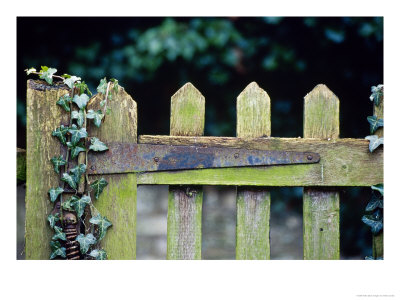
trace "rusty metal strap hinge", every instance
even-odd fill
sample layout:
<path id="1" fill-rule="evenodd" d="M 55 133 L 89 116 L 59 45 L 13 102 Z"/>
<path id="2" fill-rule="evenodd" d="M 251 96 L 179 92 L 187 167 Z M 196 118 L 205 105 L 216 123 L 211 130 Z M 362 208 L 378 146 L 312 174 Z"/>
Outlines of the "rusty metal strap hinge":
<path id="1" fill-rule="evenodd" d="M 102 152 L 89 152 L 88 162 L 89 160 L 88 170 L 89 174 L 108 174 L 173 170 L 181 170 L 215 168 L 240 167 L 249 166 L 262 166 L 296 164 L 307 164 L 319 162 L 320 158 L 319 153 L 309 152 L 277 151 L 251 150 L 234 148 L 214 147 L 190 146 L 157 145 L 149 144 L 114 143 L 107 143 L 109 150 Z"/>

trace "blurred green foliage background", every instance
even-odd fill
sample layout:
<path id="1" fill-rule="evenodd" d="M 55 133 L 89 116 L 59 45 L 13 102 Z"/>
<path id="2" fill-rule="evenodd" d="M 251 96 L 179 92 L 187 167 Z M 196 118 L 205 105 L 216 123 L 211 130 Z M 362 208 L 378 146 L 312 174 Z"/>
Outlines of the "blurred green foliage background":
<path id="1" fill-rule="evenodd" d="M 362 138 L 369 134 L 369 125 L 365 118 L 372 113 L 372 105 L 369 100 L 371 86 L 383 83 L 383 17 L 377 17 L 203 17 L 107 17 L 64 18 L 18 17 L 17 22 L 17 146 L 25 149 L 26 141 L 26 76 L 23 70 L 29 67 L 39 68 L 43 65 L 57 68 L 59 74 L 67 73 L 81 77 L 94 93 L 101 77 L 116 78 L 138 104 L 138 134 L 169 134 L 169 117 L 170 97 L 186 82 L 191 81 L 206 98 L 206 112 L 205 135 L 224 136 L 235 136 L 236 110 L 236 98 L 249 82 L 255 81 L 270 95 L 272 103 L 272 136 L 293 137 L 302 136 L 302 119 L 303 97 L 319 83 L 325 83 L 340 99 L 341 137 L 353 137 Z M 360 253 L 369 247 L 368 230 L 361 227 L 353 227 L 353 234 L 344 233 L 341 238 L 351 240 L 356 238 L 359 244 L 348 248 L 347 253 Z M 342 201 L 341 209 L 347 211 L 360 210 L 360 217 L 370 192 L 359 189 L 351 192 L 353 201 Z M 286 206 L 290 206 L 290 199 L 300 192 L 295 189 L 289 189 L 279 194 L 287 200 Z M 350 228 L 351 223 L 362 223 L 359 218 L 351 222 L 344 217 L 343 222 Z M 301 204 L 297 199 L 294 206 L 301 212 Z"/>

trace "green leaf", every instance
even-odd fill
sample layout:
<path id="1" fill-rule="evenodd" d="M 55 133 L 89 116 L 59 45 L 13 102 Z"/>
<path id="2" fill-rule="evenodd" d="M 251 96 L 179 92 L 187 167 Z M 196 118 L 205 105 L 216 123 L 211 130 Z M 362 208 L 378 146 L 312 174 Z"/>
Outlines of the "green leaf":
<path id="1" fill-rule="evenodd" d="M 105 235 L 107 230 L 112 224 L 107 218 L 102 216 L 99 214 L 90 219 L 89 222 L 98 226 L 99 234 L 99 240 L 101 240 Z"/>
<path id="2" fill-rule="evenodd" d="M 53 82 L 53 77 L 52 77 L 57 71 L 58 70 L 54 68 L 50 68 L 43 66 L 42 66 L 40 78 L 45 80 L 47 83 L 51 85 Z"/>
<path id="3" fill-rule="evenodd" d="M 377 117 L 375 116 L 368 116 L 367 119 L 370 124 L 370 130 L 372 135 L 379 127 L 383 127 L 384 125 L 383 119 L 377 119 Z"/>
<path id="4" fill-rule="evenodd" d="M 57 102 L 55 103 L 57 104 L 64 108 L 65 111 L 70 112 L 70 108 L 69 104 L 71 103 L 72 99 L 69 95 L 70 94 L 66 94 L 62 96 L 61 96 Z"/>
<path id="5" fill-rule="evenodd" d="M 98 199 L 103 190 L 108 184 L 108 182 L 103 178 L 99 179 L 101 180 L 97 180 L 95 181 L 90 185 L 94 192 L 95 198 L 96 199 Z"/>
<path id="6" fill-rule="evenodd" d="M 81 177 L 86 171 L 86 165 L 84 164 L 79 164 L 79 165 L 71 169 L 70 168 L 70 173 L 74 174 L 73 175 L 73 178 L 77 185 L 79 184 Z"/>
<path id="7" fill-rule="evenodd" d="M 78 128 L 74 123 L 71 128 L 67 131 L 71 134 L 71 144 L 74 146 L 76 146 L 79 142 L 81 138 L 84 138 L 88 136 L 87 133 L 86 128 Z"/>
<path id="8" fill-rule="evenodd" d="M 66 145 L 66 135 L 68 131 L 68 126 L 61 125 L 61 126 L 57 128 L 52 132 L 52 136 L 54 136 L 58 138 L 62 144 Z"/>
<path id="9" fill-rule="evenodd" d="M 106 260 L 107 258 L 107 254 L 105 250 L 101 250 L 95 249 L 90 252 L 92 253 L 89 253 L 89 255 L 95 258 L 97 259 L 95 260 Z"/>
<path id="10" fill-rule="evenodd" d="M 59 213 L 57 213 L 54 215 L 50 214 L 47 219 L 49 222 L 51 228 L 55 228 L 54 227 L 56 223 L 56 222 L 60 220 L 59 215 Z"/>
<path id="11" fill-rule="evenodd" d="M 71 158 L 73 159 L 78 156 L 79 153 L 86 150 L 82 144 L 75 145 L 70 142 L 67 142 L 67 146 L 71 149 Z"/>
<path id="12" fill-rule="evenodd" d="M 82 95 L 75 95 L 72 101 L 81 109 L 84 109 L 86 106 L 89 99 L 88 95 L 84 94 L 80 94 Z"/>
<path id="13" fill-rule="evenodd" d="M 76 241 L 78 241 L 80 245 L 80 250 L 82 254 L 86 254 L 89 249 L 89 247 L 97 242 L 95 236 L 94 238 L 93 234 L 90 233 L 85 236 L 84 234 L 80 234 L 76 239 Z"/>
<path id="14" fill-rule="evenodd" d="M 382 184 L 379 184 L 371 186 L 371 189 L 374 190 L 379 191 L 382 196 L 384 196 L 384 185 Z"/>
<path id="15" fill-rule="evenodd" d="M 52 252 L 50 256 L 50 259 L 54 259 L 55 257 L 60 256 L 64 258 L 66 257 L 66 249 L 65 247 L 61 247 L 61 245 L 59 241 L 51 241 L 50 244 Z"/>
<path id="16" fill-rule="evenodd" d="M 372 211 L 379 207 L 379 208 L 383 208 L 383 199 L 380 199 L 376 197 L 373 197 L 367 205 L 365 210 L 368 211 Z"/>
<path id="17" fill-rule="evenodd" d="M 100 106 L 103 107 L 105 105 L 106 101 L 105 99 L 101 101 L 100 102 Z"/>
<path id="18" fill-rule="evenodd" d="M 62 207 L 64 210 L 73 211 L 74 211 L 74 205 L 73 205 L 75 201 L 76 201 L 80 198 L 76 196 L 72 196 L 67 200 L 62 202 Z"/>
<path id="19" fill-rule="evenodd" d="M 79 91 L 80 96 L 81 94 L 85 93 L 85 90 L 91 97 L 92 93 L 89 89 L 86 83 L 84 82 L 86 81 L 81 81 L 83 82 L 77 82 L 76 81 L 75 86 Z"/>
<path id="20" fill-rule="evenodd" d="M 58 188 L 51 188 L 48 193 L 49 193 L 50 197 L 50 201 L 54 203 L 58 196 L 64 192 L 64 189 L 60 187 L 56 187 Z"/>
<path id="21" fill-rule="evenodd" d="M 54 226 L 53 229 L 55 230 L 55 234 L 53 235 L 52 240 L 56 240 L 60 239 L 65 241 L 66 239 L 66 234 L 61 230 L 63 229 L 57 226 Z"/>
<path id="22" fill-rule="evenodd" d="M 80 81 L 81 79 L 80 77 L 72 76 L 69 77 L 64 80 L 64 84 L 65 84 L 70 88 L 72 89 L 74 87 L 74 83 L 77 81 Z"/>
<path id="23" fill-rule="evenodd" d="M 83 127 L 82 126 L 84 123 L 84 111 L 82 110 L 78 110 L 80 111 L 72 111 L 72 113 L 71 118 L 73 119 L 77 119 L 77 123 L 79 127 Z"/>
<path id="24" fill-rule="evenodd" d="M 97 92 L 99 93 L 106 94 L 107 86 L 107 82 L 106 77 L 102 79 L 101 79 L 99 84 L 97 88 Z"/>
<path id="25" fill-rule="evenodd" d="M 364 138 L 370 141 L 369 146 L 369 151 L 372 152 L 381 145 L 385 144 L 384 143 L 384 138 L 382 137 L 380 138 L 376 135 L 369 135 L 371 136 L 367 136 Z"/>
<path id="26" fill-rule="evenodd" d="M 91 144 L 89 148 L 90 150 L 97 151 L 103 151 L 108 150 L 108 147 L 102 142 L 97 138 L 95 137 L 94 136 L 91 140 Z"/>
<path id="27" fill-rule="evenodd" d="M 79 198 L 75 201 L 72 204 L 72 205 L 77 213 L 78 217 L 81 218 L 84 212 L 86 205 L 90 203 L 91 201 L 90 197 L 88 196 L 84 196 L 79 199 Z"/>
<path id="28" fill-rule="evenodd" d="M 30 68 L 25 70 L 27 75 L 29 75 L 34 72 L 36 72 L 36 69 L 34 68 Z"/>
<path id="29" fill-rule="evenodd" d="M 93 119 L 94 121 L 95 126 L 100 127 L 101 123 L 102 118 L 103 120 L 104 115 L 101 110 L 97 110 L 97 112 L 92 111 L 94 110 L 89 110 L 87 114 L 87 118 L 89 119 Z"/>
<path id="30" fill-rule="evenodd" d="M 374 216 L 370 215 L 365 215 L 362 217 L 362 221 L 367 225 L 371 227 L 371 230 L 373 234 L 376 234 L 380 232 L 383 228 L 383 224 L 382 219 L 376 219 Z"/>
<path id="31" fill-rule="evenodd" d="M 116 92 L 117 94 L 119 87 L 119 83 L 117 79 L 113 78 L 110 79 L 110 80 L 113 84 L 113 88 L 114 92 Z"/>
<path id="32" fill-rule="evenodd" d="M 60 157 L 55 156 L 52 158 L 51 159 L 52 164 L 53 162 L 54 169 L 57 174 L 59 174 L 59 167 L 64 165 L 66 164 L 66 160 L 64 160 L 62 155 L 58 156 Z"/>
<path id="33" fill-rule="evenodd" d="M 77 186 L 76 182 L 75 182 L 73 177 L 67 173 L 63 173 L 61 180 L 68 183 L 71 188 L 76 189 L 77 187 Z"/>
<path id="34" fill-rule="evenodd" d="M 381 84 L 377 86 L 372 86 L 371 89 L 372 95 L 371 93 L 370 100 L 374 102 L 375 106 L 378 106 L 383 96 L 383 85 Z"/>

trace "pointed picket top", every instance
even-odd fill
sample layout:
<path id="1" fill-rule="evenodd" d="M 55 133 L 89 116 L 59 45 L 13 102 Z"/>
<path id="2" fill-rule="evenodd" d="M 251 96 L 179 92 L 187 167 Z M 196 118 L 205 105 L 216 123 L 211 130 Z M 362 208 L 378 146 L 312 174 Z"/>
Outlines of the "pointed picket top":
<path id="1" fill-rule="evenodd" d="M 304 97 L 304 126 L 303 132 L 305 138 L 339 138 L 339 99 L 325 84 L 318 84 L 315 88 Z"/>
<path id="2" fill-rule="evenodd" d="M 204 131 L 205 107 L 205 98 L 195 86 L 189 82 L 188 82 L 177 91 L 171 98 L 171 109 L 170 132 L 171 135 L 177 135 L 192 136 L 203 135 Z"/>
<path id="3" fill-rule="evenodd" d="M 271 126 L 270 119 L 271 115 L 270 104 L 270 98 L 266 91 L 259 87 L 256 82 L 251 82 L 239 95 L 237 98 L 237 137 L 242 137 L 253 138 L 267 136 L 271 136 Z"/>

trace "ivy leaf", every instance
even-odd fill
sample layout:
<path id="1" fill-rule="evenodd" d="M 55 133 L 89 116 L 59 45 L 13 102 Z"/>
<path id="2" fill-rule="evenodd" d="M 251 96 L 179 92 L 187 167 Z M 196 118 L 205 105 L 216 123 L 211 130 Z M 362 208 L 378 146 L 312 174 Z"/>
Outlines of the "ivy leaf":
<path id="1" fill-rule="evenodd" d="M 107 86 L 107 82 L 106 77 L 102 79 L 101 79 L 99 84 L 97 88 L 97 92 L 99 93 L 106 94 Z"/>
<path id="2" fill-rule="evenodd" d="M 365 210 L 368 211 L 372 211 L 376 209 L 377 207 L 382 208 L 383 208 L 383 199 L 380 199 L 376 197 L 373 197 L 367 205 Z"/>
<path id="3" fill-rule="evenodd" d="M 382 230 L 383 226 L 383 224 L 382 219 L 376 219 L 374 216 L 370 215 L 365 215 L 362 217 L 362 221 L 367 225 L 371 227 L 371 230 L 373 234 L 377 234 L 378 233 Z"/>
<path id="4" fill-rule="evenodd" d="M 79 165 L 71 169 L 70 172 L 71 173 L 73 174 L 73 178 L 76 184 L 79 184 L 81 177 L 86 171 L 86 165 L 84 164 L 79 164 Z"/>
<path id="5" fill-rule="evenodd" d="M 65 241 L 66 239 L 66 234 L 63 232 L 61 227 L 55 226 L 53 228 L 55 231 L 55 235 L 53 235 L 52 240 L 56 240 L 60 239 Z"/>
<path id="6" fill-rule="evenodd" d="M 84 94 L 80 94 L 82 95 L 75 95 L 72 101 L 81 109 L 84 109 L 86 106 L 89 99 L 88 95 Z"/>
<path id="7" fill-rule="evenodd" d="M 64 192 L 64 189 L 60 187 L 56 187 L 58 188 L 51 188 L 48 193 L 49 193 L 50 197 L 50 201 L 54 203 L 57 198 L 60 194 Z"/>
<path id="8" fill-rule="evenodd" d="M 91 144 L 89 148 L 90 150 L 97 151 L 103 151 L 108 150 L 108 147 L 102 142 L 97 138 L 95 137 L 94 136 L 91 140 Z"/>
<path id="9" fill-rule="evenodd" d="M 79 198 L 75 201 L 72 204 L 72 205 L 77 213 L 78 217 L 81 218 L 84 212 L 86 205 L 90 203 L 91 201 L 90 197 L 88 196 L 84 196 L 79 199 Z"/>
<path id="10" fill-rule="evenodd" d="M 57 69 L 53 68 L 49 68 L 45 66 L 42 66 L 41 69 L 41 73 L 40 78 L 45 80 L 47 83 L 51 85 L 53 82 L 53 77 L 52 79 L 53 74 L 57 72 Z"/>
<path id="11" fill-rule="evenodd" d="M 103 190 L 108 184 L 108 182 L 103 178 L 99 179 L 101 180 L 97 180 L 95 181 L 90 185 L 91 187 L 94 191 L 94 193 L 96 200 L 98 199 Z"/>
<path id="12" fill-rule="evenodd" d="M 80 234 L 76 239 L 76 241 L 78 241 L 80 245 L 80 250 L 82 254 L 86 254 L 89 249 L 89 247 L 97 242 L 95 236 L 94 238 L 93 234 L 90 233 L 85 236 L 84 234 Z"/>
<path id="13" fill-rule="evenodd" d="M 107 254 L 105 250 L 101 250 L 95 249 L 91 251 L 92 252 L 88 254 L 93 257 L 97 260 L 106 260 L 107 258 Z"/>
<path id="14" fill-rule="evenodd" d="M 374 102 L 375 106 L 378 106 L 383 96 L 383 84 L 381 84 L 377 86 L 372 86 L 371 89 L 372 95 L 371 93 L 370 100 Z"/>
<path id="15" fill-rule="evenodd" d="M 107 229 L 111 226 L 112 226 L 112 224 L 107 218 L 102 216 L 99 214 L 90 219 L 89 222 L 98 226 L 99 234 L 99 240 L 101 240 L 106 234 Z"/>
<path id="16" fill-rule="evenodd" d="M 86 91 L 91 97 L 92 93 L 89 89 L 86 83 L 84 82 L 86 81 L 81 81 L 83 82 L 76 82 L 75 85 L 76 88 L 79 89 L 79 94 L 83 94 Z"/>
<path id="17" fill-rule="evenodd" d="M 71 144 L 74 146 L 76 146 L 79 142 L 81 138 L 84 138 L 88 136 L 87 133 L 86 128 L 78 128 L 74 123 L 71 128 L 67 131 L 71 134 Z"/>
<path id="18" fill-rule="evenodd" d="M 67 142 L 67 146 L 71 149 L 71 158 L 73 159 L 78 156 L 79 153 L 86 150 L 82 144 L 75 145 L 70 142 Z"/>
<path id="19" fill-rule="evenodd" d="M 382 137 L 380 138 L 376 135 L 369 135 L 371 136 L 367 136 L 364 138 L 370 141 L 369 145 L 369 149 L 371 153 L 372 152 L 379 146 L 384 144 L 384 138 Z"/>
<path id="20" fill-rule="evenodd" d="M 29 75 L 34 72 L 36 72 L 36 69 L 32 67 L 33 68 L 30 68 L 23 71 L 25 71 L 27 75 Z"/>
<path id="21" fill-rule="evenodd" d="M 80 111 L 72 111 L 72 113 L 71 118 L 73 119 L 77 119 L 77 124 L 80 126 L 78 127 L 82 127 L 82 126 L 84 122 L 84 111 L 82 110 L 78 110 Z"/>
<path id="22" fill-rule="evenodd" d="M 368 116 L 367 119 L 370 124 L 370 130 L 372 135 L 379 127 L 383 127 L 384 125 L 383 119 L 377 119 L 377 117 L 375 116 Z"/>
<path id="23" fill-rule="evenodd" d="M 57 104 L 64 108 L 67 112 L 70 112 L 70 108 L 69 104 L 71 103 L 72 99 L 69 95 L 70 94 L 66 94 L 62 96 L 61 96 L 57 102 L 55 103 Z"/>
<path id="24" fill-rule="evenodd" d="M 66 258 L 66 249 L 65 247 L 61 247 L 61 245 L 59 241 L 51 241 L 50 244 L 52 252 L 50 258 L 50 259 L 54 259 L 55 257 L 60 256 L 64 258 Z"/>
<path id="25" fill-rule="evenodd" d="M 63 209 L 66 210 L 70 211 L 74 211 L 74 205 L 73 205 L 75 201 L 76 201 L 80 198 L 76 196 L 73 196 L 68 199 L 69 200 L 63 201 L 62 206 Z"/>
<path id="26" fill-rule="evenodd" d="M 77 185 L 73 177 L 67 173 L 63 173 L 61 180 L 62 181 L 67 182 L 71 188 L 76 189 L 77 187 Z"/>
<path id="27" fill-rule="evenodd" d="M 371 186 L 371 189 L 374 190 L 379 191 L 382 196 L 384 196 L 384 185 L 382 184 L 379 184 Z"/>
<path id="28" fill-rule="evenodd" d="M 66 135 L 68 131 L 68 126 L 61 125 L 61 126 L 57 128 L 52 132 L 52 136 L 54 136 L 58 138 L 63 145 L 67 144 L 66 143 Z"/>
<path id="29" fill-rule="evenodd" d="M 81 79 L 80 77 L 72 76 L 69 77 L 64 80 L 64 84 L 65 84 L 71 89 L 73 88 L 74 84 L 76 81 L 80 81 Z"/>
<path id="30" fill-rule="evenodd" d="M 113 88 L 114 92 L 118 92 L 119 87 L 119 83 L 117 79 L 113 78 L 110 79 L 110 80 L 113 84 Z"/>
<path id="31" fill-rule="evenodd" d="M 92 111 L 94 110 L 89 110 L 87 114 L 87 118 L 89 119 L 93 119 L 94 121 L 95 126 L 100 127 L 102 118 L 104 117 L 104 115 L 101 110 L 97 110 L 97 112 Z"/>
<path id="32" fill-rule="evenodd" d="M 59 215 L 59 213 L 57 213 L 54 215 L 50 214 L 47 219 L 49 222 L 51 228 L 55 228 L 54 227 L 56 223 L 56 222 L 60 220 Z"/>
<path id="33" fill-rule="evenodd" d="M 64 165 L 66 164 L 66 160 L 64 160 L 62 155 L 58 156 L 60 157 L 55 156 L 52 158 L 51 159 L 52 164 L 53 162 L 54 169 L 57 174 L 59 174 L 59 167 Z"/>

